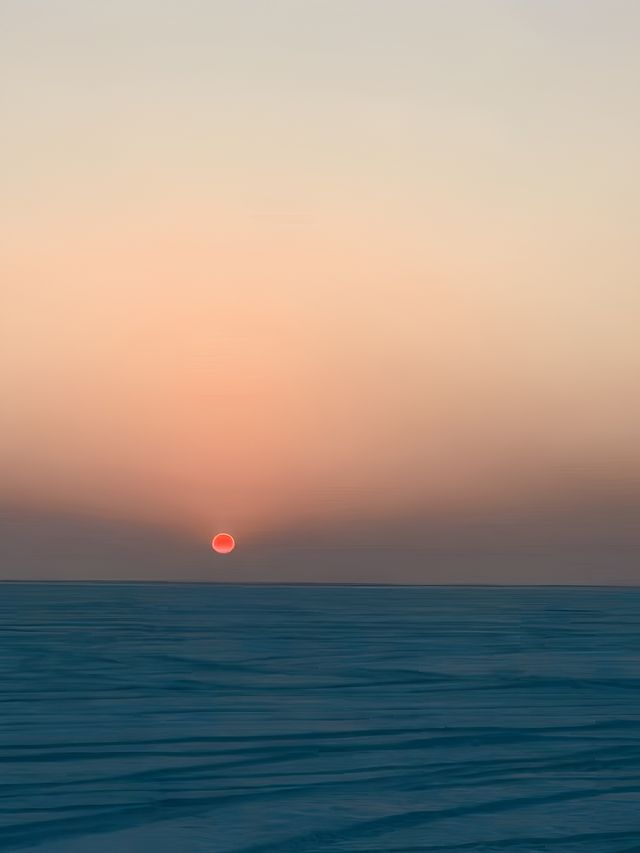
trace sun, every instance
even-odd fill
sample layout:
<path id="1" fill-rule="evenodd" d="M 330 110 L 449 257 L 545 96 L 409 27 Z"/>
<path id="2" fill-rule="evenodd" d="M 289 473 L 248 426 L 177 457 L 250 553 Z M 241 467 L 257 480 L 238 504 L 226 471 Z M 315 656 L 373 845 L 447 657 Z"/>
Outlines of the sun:
<path id="1" fill-rule="evenodd" d="M 230 534 L 222 532 L 215 535 L 212 540 L 212 546 L 213 550 L 220 554 L 229 554 L 235 547 L 235 540 Z"/>

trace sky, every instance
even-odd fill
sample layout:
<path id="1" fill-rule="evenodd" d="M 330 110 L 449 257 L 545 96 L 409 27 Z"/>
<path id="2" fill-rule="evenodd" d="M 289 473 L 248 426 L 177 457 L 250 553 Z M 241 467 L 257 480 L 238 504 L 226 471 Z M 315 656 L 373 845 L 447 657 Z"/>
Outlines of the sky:
<path id="1" fill-rule="evenodd" d="M 0 151 L 5 168 L 0 213 L 0 468 L 0 525 L 5 543 L 0 576 L 381 582 L 639 582 L 640 428 L 638 323 L 640 255 L 637 234 L 640 213 L 639 4 L 633 0 L 313 0 L 4 0 L 0 5 L 0 92 L 4 120 Z M 217 530 L 230 530 L 239 544 L 233 556 L 216 558 L 208 544 Z"/>

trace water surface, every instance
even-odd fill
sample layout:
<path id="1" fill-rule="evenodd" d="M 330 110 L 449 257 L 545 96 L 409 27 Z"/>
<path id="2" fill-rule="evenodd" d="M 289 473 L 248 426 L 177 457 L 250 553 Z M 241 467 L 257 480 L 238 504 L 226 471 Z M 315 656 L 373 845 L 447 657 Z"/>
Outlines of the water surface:
<path id="1" fill-rule="evenodd" d="M 318 587 L 133 584 L 1 584 L 0 593 L 0 849 L 54 853 L 414 853 L 421 851 L 608 853 L 640 851 L 640 589 L 565 588 Z"/>

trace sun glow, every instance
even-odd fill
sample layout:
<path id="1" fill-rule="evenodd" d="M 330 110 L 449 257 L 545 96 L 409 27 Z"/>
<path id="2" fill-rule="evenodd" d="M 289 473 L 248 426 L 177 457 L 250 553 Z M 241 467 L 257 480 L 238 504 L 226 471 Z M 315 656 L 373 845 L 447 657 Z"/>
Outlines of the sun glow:
<path id="1" fill-rule="evenodd" d="M 220 554 L 229 554 L 235 547 L 235 540 L 230 534 L 224 533 L 217 533 L 212 541 L 212 546 L 213 550 Z"/>

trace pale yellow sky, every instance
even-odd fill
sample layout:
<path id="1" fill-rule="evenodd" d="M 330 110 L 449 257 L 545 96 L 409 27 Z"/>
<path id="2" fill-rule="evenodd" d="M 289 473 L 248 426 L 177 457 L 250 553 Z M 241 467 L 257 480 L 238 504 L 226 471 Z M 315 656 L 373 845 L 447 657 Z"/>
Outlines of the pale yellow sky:
<path id="1" fill-rule="evenodd" d="M 79 0 L 4 3 L 0 54 L 4 123 L 0 147 L 7 174 L 0 211 L 3 348 L 2 502 L 164 523 L 206 539 L 210 531 L 229 526 L 240 539 L 302 523 L 417 512 L 446 513 L 536 499 L 548 492 L 630 488 L 640 472 L 638 381 L 640 138 L 638 110 L 640 7 L 637 3 L 533 0 L 260 0 L 84 3 Z"/>

